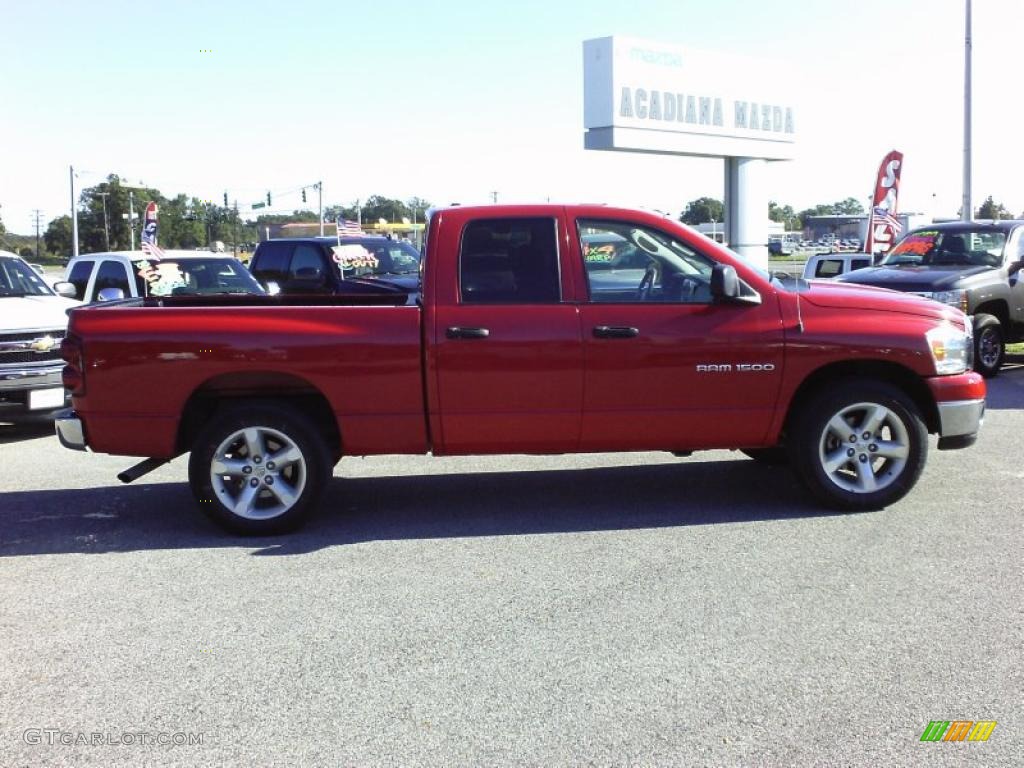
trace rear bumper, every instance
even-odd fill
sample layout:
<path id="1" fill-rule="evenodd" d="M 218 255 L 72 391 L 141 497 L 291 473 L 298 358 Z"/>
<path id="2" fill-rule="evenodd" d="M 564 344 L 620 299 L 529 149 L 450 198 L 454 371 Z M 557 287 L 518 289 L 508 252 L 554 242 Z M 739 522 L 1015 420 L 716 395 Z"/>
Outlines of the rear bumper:
<path id="1" fill-rule="evenodd" d="M 55 419 L 55 430 L 60 443 L 66 448 L 83 451 L 87 448 L 83 424 L 74 411 L 69 409 L 57 413 Z"/>

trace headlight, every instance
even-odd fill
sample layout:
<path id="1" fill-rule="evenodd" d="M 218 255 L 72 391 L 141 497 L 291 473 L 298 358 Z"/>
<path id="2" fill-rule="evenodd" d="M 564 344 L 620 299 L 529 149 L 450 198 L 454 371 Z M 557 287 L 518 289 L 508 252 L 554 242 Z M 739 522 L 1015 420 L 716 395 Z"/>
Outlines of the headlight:
<path id="1" fill-rule="evenodd" d="M 950 291 L 928 292 L 920 294 L 926 297 L 947 305 L 952 306 L 966 313 L 968 305 L 966 290 L 952 290 Z"/>
<path id="2" fill-rule="evenodd" d="M 941 375 L 963 373 L 972 365 L 973 342 L 969 332 L 963 332 L 950 325 L 943 325 L 931 329 L 925 334 L 935 366 L 936 374 Z"/>

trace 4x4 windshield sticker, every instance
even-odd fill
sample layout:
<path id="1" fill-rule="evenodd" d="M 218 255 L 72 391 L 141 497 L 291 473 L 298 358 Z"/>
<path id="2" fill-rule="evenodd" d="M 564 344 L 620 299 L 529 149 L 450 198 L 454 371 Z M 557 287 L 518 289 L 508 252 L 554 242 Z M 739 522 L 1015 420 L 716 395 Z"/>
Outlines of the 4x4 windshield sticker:
<path id="1" fill-rule="evenodd" d="M 333 260 L 343 269 L 350 269 L 367 268 L 374 269 L 379 266 L 380 261 L 363 246 L 354 244 L 332 246 Z"/>
<path id="2" fill-rule="evenodd" d="M 584 244 L 585 252 L 585 261 L 592 263 L 596 262 L 605 263 L 613 261 L 615 254 L 615 250 L 614 246 L 609 244 L 597 246 Z"/>
<path id="3" fill-rule="evenodd" d="M 930 251 L 934 245 L 939 233 L 935 230 L 917 232 L 909 235 L 905 238 L 894 248 L 888 253 L 891 256 L 906 254 L 924 255 Z"/>
<path id="4" fill-rule="evenodd" d="M 138 275 L 146 281 L 148 287 L 148 291 L 151 296 L 170 296 L 175 288 L 187 286 L 187 281 L 178 264 L 171 262 L 160 261 L 155 265 L 148 261 L 141 261 L 136 263 L 138 270 Z"/>

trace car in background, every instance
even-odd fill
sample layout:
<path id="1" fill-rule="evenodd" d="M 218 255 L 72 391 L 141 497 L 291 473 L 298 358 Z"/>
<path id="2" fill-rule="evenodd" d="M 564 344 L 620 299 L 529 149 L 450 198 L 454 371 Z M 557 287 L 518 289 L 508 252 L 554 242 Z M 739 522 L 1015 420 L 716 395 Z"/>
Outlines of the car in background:
<path id="1" fill-rule="evenodd" d="M 854 252 L 827 252 L 813 254 L 808 260 L 801 275 L 805 279 L 832 279 L 849 272 L 871 266 L 873 259 L 870 254 Z"/>
<path id="2" fill-rule="evenodd" d="M 64 364 L 60 354 L 60 344 L 65 335 L 68 321 L 67 310 L 79 303 L 57 295 L 36 271 L 16 254 L 0 250 L 0 421 L 26 421 L 48 419 L 67 405 L 61 374 Z"/>
<path id="3" fill-rule="evenodd" d="M 793 251 L 792 245 L 788 241 L 778 238 L 770 238 L 768 244 L 768 251 L 770 255 L 785 256 L 791 255 Z"/>
<path id="4" fill-rule="evenodd" d="M 158 260 L 141 251 L 105 252 L 79 255 L 71 259 L 66 269 L 64 280 L 55 284 L 55 289 L 60 295 L 90 303 L 136 297 L 195 295 L 248 294 L 265 294 L 264 290 L 240 261 L 231 256 L 203 252 L 168 250 Z"/>
<path id="5" fill-rule="evenodd" d="M 378 236 L 346 236 L 339 237 L 307 237 L 271 239 L 258 244 L 249 264 L 250 273 L 269 291 L 290 294 L 418 293 L 419 289 L 420 252 L 409 243 Z"/>
<path id="6" fill-rule="evenodd" d="M 974 369 L 986 377 L 994 377 L 1002 366 L 1006 343 L 1024 340 L 1024 220 L 956 221 L 926 225 L 910 231 L 890 249 L 883 261 L 874 267 L 843 275 L 839 281 L 893 289 L 918 294 L 955 307 L 973 317 L 974 349 Z"/>

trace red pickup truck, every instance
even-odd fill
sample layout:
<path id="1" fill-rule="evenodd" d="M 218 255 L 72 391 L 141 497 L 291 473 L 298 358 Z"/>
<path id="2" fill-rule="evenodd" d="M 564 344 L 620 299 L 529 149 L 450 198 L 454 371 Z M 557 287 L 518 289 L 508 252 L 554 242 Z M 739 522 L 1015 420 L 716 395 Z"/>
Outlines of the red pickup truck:
<path id="1" fill-rule="evenodd" d="M 822 503 L 851 510 L 877 509 L 902 497 L 915 485 L 925 463 L 929 433 L 939 434 L 938 449 L 961 448 L 974 443 L 985 411 L 985 383 L 972 369 L 972 332 L 963 312 L 927 299 L 875 288 L 778 279 L 678 222 L 649 213 L 601 206 L 533 206 L 451 207 L 430 212 L 418 295 L 168 297 L 130 300 L 73 310 L 63 352 L 73 407 L 57 420 L 57 433 L 65 447 L 149 458 L 120 476 L 126 483 L 174 456 L 190 451 L 189 482 L 200 507 L 235 532 L 263 534 L 293 529 L 311 513 L 341 456 L 432 453 L 437 455 L 665 450 L 685 455 L 696 449 L 738 448 L 761 460 L 785 459 Z"/>

